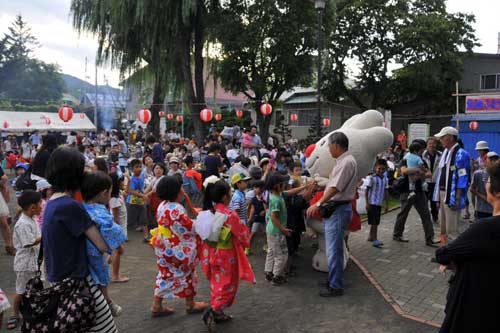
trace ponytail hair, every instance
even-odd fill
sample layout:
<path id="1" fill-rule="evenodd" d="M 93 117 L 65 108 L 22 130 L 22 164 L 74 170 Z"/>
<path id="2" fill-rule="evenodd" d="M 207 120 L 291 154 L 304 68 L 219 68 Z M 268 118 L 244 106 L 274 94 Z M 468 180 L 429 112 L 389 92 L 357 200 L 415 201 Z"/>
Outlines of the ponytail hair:
<path id="1" fill-rule="evenodd" d="M 216 181 L 218 182 L 208 184 L 204 191 L 203 204 L 203 210 L 209 210 L 214 211 L 214 204 L 221 203 L 223 202 L 223 198 L 227 195 L 230 195 L 231 189 L 228 183 L 223 180 Z"/>

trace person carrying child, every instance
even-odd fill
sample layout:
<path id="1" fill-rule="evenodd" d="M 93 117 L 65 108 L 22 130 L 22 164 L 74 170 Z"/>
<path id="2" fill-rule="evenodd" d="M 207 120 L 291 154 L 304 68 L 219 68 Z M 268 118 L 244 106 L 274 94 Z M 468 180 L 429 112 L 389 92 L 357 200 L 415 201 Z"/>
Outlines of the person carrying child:
<path id="1" fill-rule="evenodd" d="M 251 266 L 244 252 L 244 248 L 249 248 L 250 233 L 246 225 L 241 222 L 236 212 L 230 210 L 228 206 L 231 199 L 231 190 L 229 184 L 222 180 L 207 184 L 204 195 L 204 210 L 223 215 L 224 219 L 217 242 L 207 242 L 203 243 L 202 260 L 202 268 L 210 283 L 211 294 L 210 307 L 205 311 L 203 319 L 210 332 L 214 327 L 215 323 L 224 322 L 233 318 L 223 312 L 228 308 L 234 303 L 240 279 L 252 283 L 256 282 Z"/>
<path id="2" fill-rule="evenodd" d="M 409 147 L 409 152 L 404 157 L 407 164 L 407 168 L 411 169 L 414 168 L 420 168 L 421 172 L 412 173 L 408 173 L 409 193 L 408 199 L 415 195 L 416 187 L 416 182 L 420 179 L 422 179 L 422 191 L 426 192 L 428 185 L 423 178 L 423 176 L 427 170 L 424 162 L 421 156 L 424 150 L 423 146 L 417 142 L 412 142 Z"/>
<path id="3" fill-rule="evenodd" d="M 18 198 L 18 203 L 22 210 L 20 217 L 15 225 L 13 233 L 13 240 L 16 251 L 14 262 L 14 270 L 16 274 L 16 293 L 13 299 L 13 316 L 8 320 L 7 327 L 10 331 L 18 326 L 20 319 L 20 306 L 23 295 L 26 291 L 26 285 L 30 279 L 35 277 L 37 270 L 37 261 L 40 248 L 41 236 L 41 231 L 34 219 L 35 216 L 40 214 L 42 197 L 41 194 L 32 190 L 25 190 Z"/>
<path id="4" fill-rule="evenodd" d="M 81 190 L 84 201 L 83 205 L 93 222 L 96 224 L 103 239 L 111 250 L 118 250 L 126 240 L 125 234 L 122 229 L 118 224 L 114 223 L 113 216 L 107 208 L 111 197 L 112 181 L 110 177 L 105 173 L 100 171 L 85 174 L 82 184 Z M 109 271 L 110 254 L 105 256 L 90 240 L 87 240 L 87 254 L 89 270 L 91 276 L 94 281 L 100 288 L 110 308 L 112 314 L 115 318 L 121 314 L 122 308 L 112 301 L 107 288 L 110 282 Z"/>
<path id="5" fill-rule="evenodd" d="M 378 226 L 380 223 L 382 205 L 385 201 L 385 211 L 387 214 L 388 208 L 388 180 L 384 173 L 387 169 L 387 162 L 383 159 L 379 159 L 375 162 L 374 169 L 375 174 L 368 176 L 368 181 L 366 193 L 366 209 L 368 217 L 368 223 L 370 226 L 370 233 L 367 241 L 370 241 L 374 247 L 381 248 L 383 244 L 378 238 Z"/>

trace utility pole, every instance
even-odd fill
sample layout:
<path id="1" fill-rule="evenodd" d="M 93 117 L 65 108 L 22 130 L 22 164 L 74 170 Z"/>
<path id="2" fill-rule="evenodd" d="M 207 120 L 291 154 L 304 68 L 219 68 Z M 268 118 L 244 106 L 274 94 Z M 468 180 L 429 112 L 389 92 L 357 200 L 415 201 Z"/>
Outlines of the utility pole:
<path id="1" fill-rule="evenodd" d="M 98 104 L 98 81 L 97 76 L 98 78 L 97 65 L 97 61 L 96 59 L 95 66 L 95 99 L 94 118 L 94 126 L 95 124 L 97 130 L 98 126 L 98 120 L 97 116 Z"/>
<path id="2" fill-rule="evenodd" d="M 325 9 L 326 1 L 324 0 L 315 0 L 315 8 L 317 11 L 318 26 L 317 27 L 317 47 L 318 51 L 317 68 L 317 115 L 316 124 L 317 138 L 320 139 L 321 137 L 321 96 L 322 74 L 322 56 L 323 42 L 322 38 L 323 14 L 323 10 Z"/>

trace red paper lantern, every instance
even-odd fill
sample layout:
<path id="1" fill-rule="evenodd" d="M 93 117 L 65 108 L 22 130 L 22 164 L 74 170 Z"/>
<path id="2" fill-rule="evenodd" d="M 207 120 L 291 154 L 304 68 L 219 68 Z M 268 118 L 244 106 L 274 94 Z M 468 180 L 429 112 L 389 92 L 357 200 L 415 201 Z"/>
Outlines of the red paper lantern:
<path id="1" fill-rule="evenodd" d="M 477 121 L 471 121 L 469 125 L 469 128 L 474 131 L 476 131 L 478 129 L 479 125 Z"/>
<path id="2" fill-rule="evenodd" d="M 3 126 L 4 129 L 7 129 L 9 127 L 9 123 L 6 121 L 4 121 Z"/>
<path id="3" fill-rule="evenodd" d="M 174 116 L 172 113 L 168 113 L 167 115 L 167 119 L 169 120 L 173 120 Z"/>
<path id="4" fill-rule="evenodd" d="M 265 103 L 260 106 L 260 111 L 262 115 L 267 116 L 271 114 L 272 112 L 272 107 L 269 103 Z"/>
<path id="5" fill-rule="evenodd" d="M 83 113 L 82 113 L 79 115 L 80 119 L 84 119 L 86 115 Z"/>
<path id="6" fill-rule="evenodd" d="M 73 116 L 73 112 L 74 113 L 72 108 L 68 106 L 64 106 L 60 108 L 59 109 L 58 114 L 60 119 L 64 122 L 67 122 L 71 120 Z"/>
<path id="7" fill-rule="evenodd" d="M 237 110 L 236 113 L 237 118 L 242 118 L 244 114 L 245 113 L 241 110 Z"/>
<path id="8" fill-rule="evenodd" d="M 305 153 L 306 158 L 309 158 L 313 151 L 315 150 L 316 144 L 312 144 L 310 145 L 306 148 Z"/>
<path id="9" fill-rule="evenodd" d="M 144 124 L 148 124 L 150 122 L 151 118 L 151 113 L 148 109 L 144 108 L 140 110 L 139 109 L 137 117 L 139 121 L 140 121 Z"/>
<path id="10" fill-rule="evenodd" d="M 178 115 L 176 118 L 176 119 L 178 123 L 182 123 L 183 121 L 183 116 L 182 115 Z"/>
<path id="11" fill-rule="evenodd" d="M 27 127 L 30 127 L 32 123 L 28 120 L 27 120 L 25 124 Z"/>
<path id="12" fill-rule="evenodd" d="M 50 118 L 46 116 L 44 119 L 45 119 L 45 123 L 48 125 L 52 124 L 51 123 L 51 119 Z"/>
<path id="13" fill-rule="evenodd" d="M 330 119 L 326 118 L 325 117 L 322 121 L 323 126 L 325 127 L 329 127 L 330 125 Z"/>
<path id="14" fill-rule="evenodd" d="M 222 115 L 218 113 L 218 114 L 215 115 L 215 119 L 217 122 L 222 120 Z"/>
<path id="15" fill-rule="evenodd" d="M 290 115 L 290 119 L 292 122 L 296 122 L 298 119 L 298 115 L 294 113 Z"/>
<path id="16" fill-rule="evenodd" d="M 160 118 L 165 116 L 165 112 L 163 111 L 159 111 L 158 115 L 159 115 Z"/>
<path id="17" fill-rule="evenodd" d="M 207 108 L 205 108 L 200 111 L 200 119 L 204 122 L 206 123 L 211 121 L 213 117 L 213 113 L 211 109 Z"/>

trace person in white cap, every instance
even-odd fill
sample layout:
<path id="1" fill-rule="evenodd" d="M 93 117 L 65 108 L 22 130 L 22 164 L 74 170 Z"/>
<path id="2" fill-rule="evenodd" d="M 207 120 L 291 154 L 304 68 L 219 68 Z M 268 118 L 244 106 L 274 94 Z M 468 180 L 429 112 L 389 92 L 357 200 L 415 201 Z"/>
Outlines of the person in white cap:
<path id="1" fill-rule="evenodd" d="M 493 212 L 493 208 L 487 201 L 486 183 L 489 176 L 486 170 L 489 166 L 498 161 L 500 157 L 496 152 L 488 152 L 486 155 L 486 161 L 485 168 L 477 170 L 474 173 L 471 185 L 470 192 L 474 195 L 475 199 L 475 215 L 476 221 L 484 218 L 491 217 Z"/>
<path id="2" fill-rule="evenodd" d="M 436 178 L 436 185 L 433 196 L 433 200 L 440 203 L 441 241 L 444 243 L 453 240 L 457 237 L 459 232 L 458 227 L 461 216 L 461 211 L 466 207 L 466 195 L 469 181 L 470 165 L 470 158 L 468 153 L 458 145 L 458 132 L 455 128 L 447 126 L 441 129 L 441 131 L 434 136 L 440 140 L 442 145 L 445 149 L 442 155 L 438 168 L 438 174 Z"/>
<path id="3" fill-rule="evenodd" d="M 478 152 L 479 156 L 474 162 L 475 162 L 475 169 L 483 169 L 486 167 L 487 157 L 488 159 L 487 154 L 489 153 L 489 149 L 488 142 L 486 141 L 478 141 L 476 144 L 475 150 Z"/>

